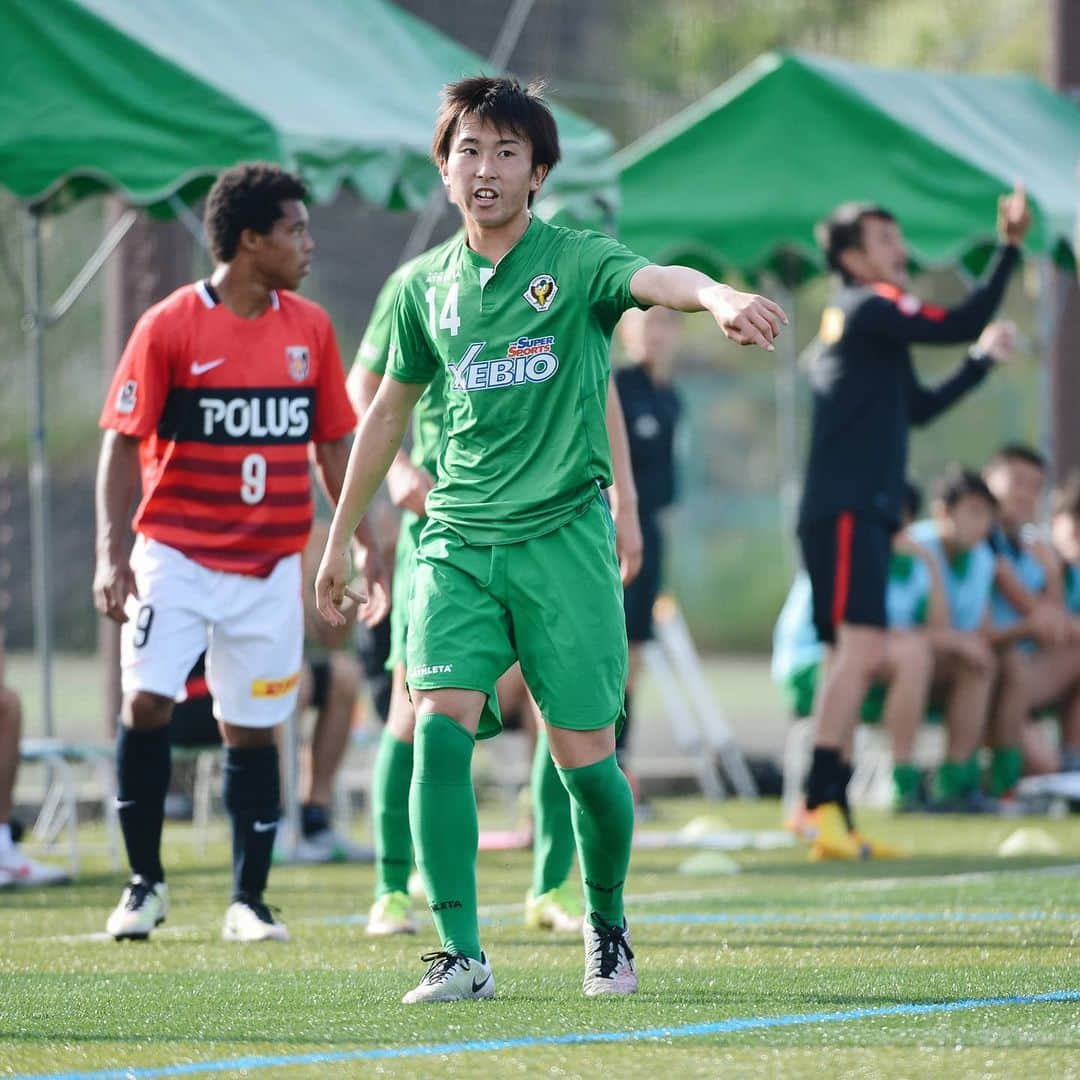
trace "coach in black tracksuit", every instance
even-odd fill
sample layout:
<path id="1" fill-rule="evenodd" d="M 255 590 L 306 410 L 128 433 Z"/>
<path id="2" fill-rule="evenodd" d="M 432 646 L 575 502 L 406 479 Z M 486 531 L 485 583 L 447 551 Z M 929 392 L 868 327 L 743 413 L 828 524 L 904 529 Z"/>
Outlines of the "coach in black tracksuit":
<path id="1" fill-rule="evenodd" d="M 981 283 L 954 309 L 933 308 L 907 293 L 907 252 L 896 220 L 881 207 L 849 204 L 838 209 L 818 230 L 828 264 L 842 278 L 840 289 L 823 315 L 819 351 L 810 370 L 814 404 L 810 451 L 799 517 L 799 539 L 813 590 L 815 626 L 822 641 L 836 646 L 818 702 L 815 751 L 807 788 L 807 810 L 844 814 L 851 829 L 845 791 L 850 775 L 849 757 L 860 704 L 885 656 L 885 592 L 891 537 L 899 525 L 906 470 L 909 426 L 928 423 L 986 378 L 1007 327 L 988 327 L 1017 261 L 1030 218 L 1022 191 L 1001 200 L 997 224 L 1002 243 Z M 919 383 L 908 348 L 914 343 L 959 343 L 983 334 L 960 367 L 940 385 L 930 388 Z M 871 853 L 851 836 L 841 836 L 817 855 L 849 858 Z"/>

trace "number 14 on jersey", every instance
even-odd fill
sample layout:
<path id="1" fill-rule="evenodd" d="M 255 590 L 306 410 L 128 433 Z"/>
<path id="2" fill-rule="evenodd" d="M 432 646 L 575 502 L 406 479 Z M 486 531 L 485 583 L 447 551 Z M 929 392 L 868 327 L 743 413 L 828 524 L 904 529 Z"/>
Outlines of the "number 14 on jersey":
<path id="1" fill-rule="evenodd" d="M 457 336 L 461 322 L 458 311 L 459 282 L 452 283 L 436 321 L 437 291 L 434 285 L 426 291 L 425 296 L 428 306 L 429 322 L 430 331 L 433 338 L 437 336 L 438 330 L 449 330 L 451 337 Z"/>

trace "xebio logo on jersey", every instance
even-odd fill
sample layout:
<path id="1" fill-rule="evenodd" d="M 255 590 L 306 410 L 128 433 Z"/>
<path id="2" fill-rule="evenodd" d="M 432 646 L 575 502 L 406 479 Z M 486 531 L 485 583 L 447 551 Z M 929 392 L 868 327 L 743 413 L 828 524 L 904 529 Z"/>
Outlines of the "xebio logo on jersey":
<path id="1" fill-rule="evenodd" d="M 159 437 L 171 440 L 221 444 L 235 443 L 276 444 L 303 443 L 309 441 L 314 405 L 314 390 L 265 389 L 201 391 L 197 389 L 176 387 L 170 391 L 158 428 Z"/>
<path id="2" fill-rule="evenodd" d="M 555 280 L 550 274 L 542 274 L 533 278 L 523 296 L 526 301 L 538 312 L 545 312 L 549 309 L 559 290 Z"/>
<path id="3" fill-rule="evenodd" d="M 553 350 L 554 336 L 532 339 L 523 336 L 509 346 L 505 357 L 489 360 L 478 360 L 487 342 L 472 343 L 457 365 L 448 365 L 452 380 L 452 389 L 468 392 L 534 383 L 546 382 L 558 371 L 559 361 Z"/>

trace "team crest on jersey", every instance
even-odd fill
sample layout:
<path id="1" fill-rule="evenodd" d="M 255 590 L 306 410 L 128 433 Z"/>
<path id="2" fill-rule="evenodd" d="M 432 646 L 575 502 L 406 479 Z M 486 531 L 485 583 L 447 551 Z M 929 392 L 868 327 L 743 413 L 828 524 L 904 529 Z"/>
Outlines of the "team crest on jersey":
<path id="1" fill-rule="evenodd" d="M 293 345 L 285 348 L 289 376 L 295 381 L 302 382 L 308 377 L 310 367 L 309 350 L 307 346 Z"/>
<path id="2" fill-rule="evenodd" d="M 550 274 L 542 274 L 533 278 L 523 296 L 526 301 L 538 312 L 545 312 L 549 309 L 559 290 L 555 280 Z"/>
<path id="3" fill-rule="evenodd" d="M 135 410 L 137 399 L 137 380 L 127 380 L 119 390 L 115 404 L 115 411 L 120 414 L 129 415 Z"/>

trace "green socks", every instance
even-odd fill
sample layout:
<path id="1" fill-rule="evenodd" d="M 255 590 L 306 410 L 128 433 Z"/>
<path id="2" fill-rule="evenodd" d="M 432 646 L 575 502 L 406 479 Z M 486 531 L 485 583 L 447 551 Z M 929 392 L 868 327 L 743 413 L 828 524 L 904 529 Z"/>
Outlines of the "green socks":
<path id="1" fill-rule="evenodd" d="M 409 813 L 419 869 L 443 948 L 448 952 L 477 959 L 481 958 L 477 906 L 476 863 L 478 847 L 478 820 L 471 771 L 474 738 L 452 719 L 439 713 L 418 716 L 414 747 L 414 767 L 409 799 Z"/>
<path id="2" fill-rule="evenodd" d="M 963 762 L 944 761 L 935 772 L 932 788 L 932 796 L 936 802 L 947 802 L 954 799 L 963 798 L 979 790 L 981 785 L 981 780 L 978 753 Z"/>
<path id="3" fill-rule="evenodd" d="M 629 865 L 634 819 L 633 797 L 628 781 L 619 768 L 614 753 L 601 761 L 576 769 L 557 769 L 562 781 L 572 800 L 571 817 L 584 884 L 587 910 L 596 914 L 608 924 L 621 927 L 623 923 L 623 888 Z"/>
<path id="4" fill-rule="evenodd" d="M 1021 750 L 1017 747 L 997 747 L 992 752 L 989 776 L 989 787 L 991 796 L 999 797 L 1011 791 L 1019 781 L 1023 772 L 1023 759 Z"/>
<path id="5" fill-rule="evenodd" d="M 371 795 L 376 861 L 375 899 L 392 892 L 406 893 L 412 862 L 412 845 L 409 821 L 409 796 L 413 770 L 413 745 L 399 740 L 384 727 L 373 769 Z"/>
<path id="6" fill-rule="evenodd" d="M 531 792 L 534 836 L 533 847 L 533 896 L 538 897 L 562 885 L 569 878 L 574 854 L 575 840 L 571 819 L 570 800 L 550 753 L 546 730 L 542 727 L 538 733 L 531 775 Z"/>
<path id="7" fill-rule="evenodd" d="M 915 766 L 909 763 L 902 763 L 893 765 L 892 777 L 893 787 L 893 805 L 897 808 L 904 808 L 916 805 L 919 799 L 922 779 L 920 770 Z"/>

